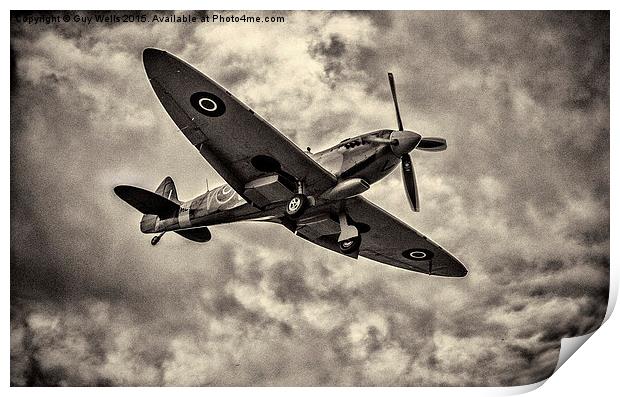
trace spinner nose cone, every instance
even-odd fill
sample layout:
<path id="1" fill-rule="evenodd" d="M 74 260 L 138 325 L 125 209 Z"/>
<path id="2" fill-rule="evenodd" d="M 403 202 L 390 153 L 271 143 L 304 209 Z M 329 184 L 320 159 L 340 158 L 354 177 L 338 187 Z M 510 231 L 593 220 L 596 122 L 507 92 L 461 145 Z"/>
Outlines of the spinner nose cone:
<path id="1" fill-rule="evenodd" d="M 392 145 L 392 150 L 394 154 L 398 157 L 410 152 L 417 146 L 422 138 L 420 134 L 412 131 L 408 131 L 393 131 L 390 136 L 390 139 L 398 141 L 398 145 Z"/>

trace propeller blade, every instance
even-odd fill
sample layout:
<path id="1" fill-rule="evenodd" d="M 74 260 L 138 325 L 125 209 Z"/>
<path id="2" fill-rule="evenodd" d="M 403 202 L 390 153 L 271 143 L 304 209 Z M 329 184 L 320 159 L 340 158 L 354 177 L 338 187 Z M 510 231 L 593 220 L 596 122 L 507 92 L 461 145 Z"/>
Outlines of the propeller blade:
<path id="1" fill-rule="evenodd" d="M 442 151 L 447 148 L 447 144 L 445 138 L 431 137 L 421 139 L 416 149 L 427 151 Z"/>
<path id="2" fill-rule="evenodd" d="M 410 206 L 414 212 L 419 212 L 419 200 L 416 181 L 415 175 L 412 162 L 409 154 L 405 154 L 401 157 L 402 171 L 402 176 L 405 189 Z"/>
<path id="3" fill-rule="evenodd" d="M 403 131 L 404 130 L 403 125 L 401 118 L 397 99 L 396 92 L 395 84 L 393 74 L 388 72 L 388 77 L 392 95 L 394 104 L 395 106 L 396 115 L 398 126 L 399 131 Z"/>

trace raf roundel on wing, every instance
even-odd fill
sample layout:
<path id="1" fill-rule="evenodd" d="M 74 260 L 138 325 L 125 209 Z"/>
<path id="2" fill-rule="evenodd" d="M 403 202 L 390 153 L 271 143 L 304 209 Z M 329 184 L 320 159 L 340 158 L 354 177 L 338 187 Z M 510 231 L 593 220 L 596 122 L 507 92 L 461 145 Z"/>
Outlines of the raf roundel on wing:
<path id="1" fill-rule="evenodd" d="M 432 259 L 433 255 L 434 254 L 430 251 L 426 249 L 418 248 L 412 248 L 414 249 L 409 249 L 404 251 L 402 254 L 405 258 L 416 261 L 424 261 Z"/>
<path id="2" fill-rule="evenodd" d="M 193 107 L 199 112 L 207 116 L 212 117 L 218 117 L 224 114 L 226 110 L 226 107 L 223 101 L 217 96 L 211 93 L 207 92 L 196 92 L 190 97 L 190 101 Z"/>

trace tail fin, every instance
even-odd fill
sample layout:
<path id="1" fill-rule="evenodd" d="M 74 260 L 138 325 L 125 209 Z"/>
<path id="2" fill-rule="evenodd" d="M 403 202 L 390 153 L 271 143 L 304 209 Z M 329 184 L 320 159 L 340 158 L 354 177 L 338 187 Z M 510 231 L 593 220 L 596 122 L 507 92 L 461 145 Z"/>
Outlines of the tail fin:
<path id="1" fill-rule="evenodd" d="M 180 203 L 178 199 L 177 194 L 176 188 L 174 182 L 170 176 L 167 176 L 160 184 L 158 188 L 154 191 L 161 196 L 166 198 L 176 203 Z"/>

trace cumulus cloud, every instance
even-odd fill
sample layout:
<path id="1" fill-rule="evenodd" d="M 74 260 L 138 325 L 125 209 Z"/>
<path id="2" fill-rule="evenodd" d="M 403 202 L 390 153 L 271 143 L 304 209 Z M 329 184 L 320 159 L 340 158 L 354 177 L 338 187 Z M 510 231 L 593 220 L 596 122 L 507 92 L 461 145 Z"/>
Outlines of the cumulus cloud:
<path id="1" fill-rule="evenodd" d="M 11 32 L 11 384 L 20 385 L 525 385 L 550 376 L 556 364 L 561 338 L 590 332 L 600 325 L 606 309 L 609 278 L 609 12 L 287 12 L 283 24 L 94 24 L 24 25 L 12 21 Z M 155 250 L 138 230 L 139 215 L 113 195 L 112 187 L 122 183 L 154 188 L 168 174 L 176 180 L 181 200 L 197 195 L 222 180 L 176 129 L 150 89 L 141 64 L 141 49 L 152 46 L 173 52 L 217 80 L 297 143 L 317 150 L 366 131 L 396 126 L 385 72 L 395 73 L 404 125 L 427 136 L 444 136 L 450 148 L 443 153 L 414 153 L 423 211 L 413 214 L 403 205 L 405 197 L 398 172 L 373 186 L 366 196 L 447 248 L 470 268 L 467 279 L 432 278 L 360 259 L 354 262 L 297 238 L 277 225 L 245 223 L 213 227 L 214 240 L 202 245 L 168 235 Z"/>

